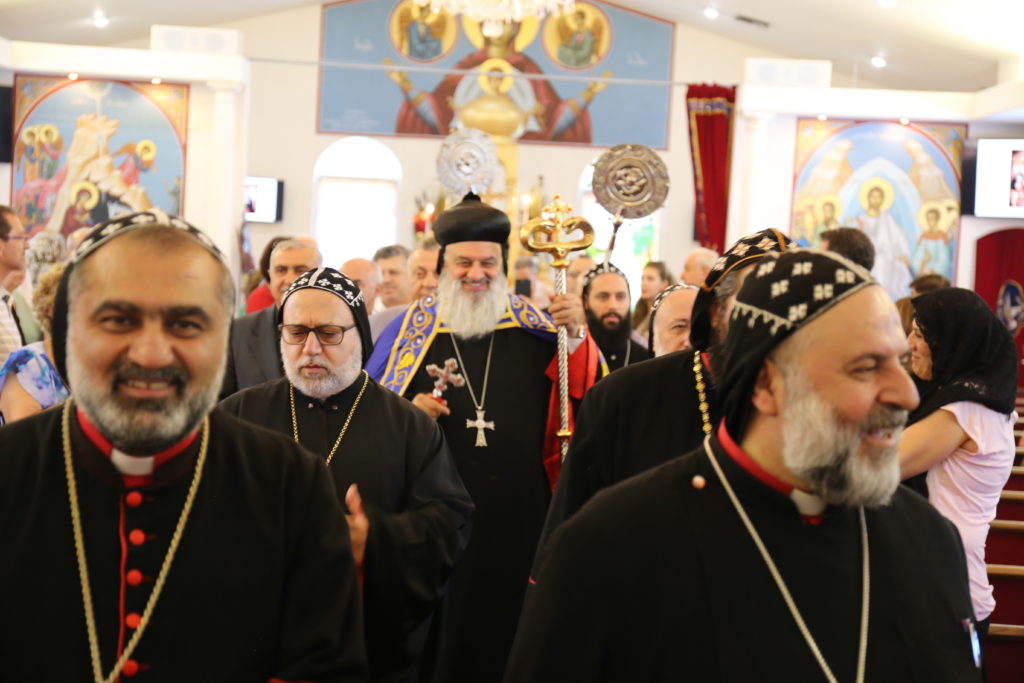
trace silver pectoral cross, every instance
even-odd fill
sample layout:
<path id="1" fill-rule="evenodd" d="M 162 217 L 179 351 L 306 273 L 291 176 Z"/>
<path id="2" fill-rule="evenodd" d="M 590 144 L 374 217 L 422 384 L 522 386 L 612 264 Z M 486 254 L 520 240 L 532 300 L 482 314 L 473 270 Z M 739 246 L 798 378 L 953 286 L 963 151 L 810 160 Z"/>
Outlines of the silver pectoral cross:
<path id="1" fill-rule="evenodd" d="M 484 421 L 484 415 L 485 411 L 477 408 L 476 413 L 477 417 L 475 421 L 467 418 L 466 423 L 467 429 L 477 429 L 475 447 L 485 447 L 488 445 L 485 437 L 484 429 L 488 429 L 495 430 L 494 421 Z"/>

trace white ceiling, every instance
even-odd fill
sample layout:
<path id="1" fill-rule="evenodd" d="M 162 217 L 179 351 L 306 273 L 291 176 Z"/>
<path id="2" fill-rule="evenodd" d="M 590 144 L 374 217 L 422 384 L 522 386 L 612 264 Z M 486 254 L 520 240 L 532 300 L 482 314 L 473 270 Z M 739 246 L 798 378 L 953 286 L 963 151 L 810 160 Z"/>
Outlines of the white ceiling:
<path id="1" fill-rule="evenodd" d="M 875 0 L 620 0 L 620 5 L 700 28 L 791 57 L 832 60 L 835 70 L 887 87 L 904 89 L 972 91 L 995 84 L 999 60 L 1024 55 L 1024 0 L 890 0 L 894 5 L 886 10 Z M 6 39 L 90 45 L 116 44 L 148 37 L 151 23 L 203 26 L 277 10 L 320 3 L 306 0 L 59 0 L 0 0 L 0 35 Z M 100 7 L 110 19 L 109 27 L 98 29 L 91 24 L 92 13 Z M 881 51 L 890 65 L 883 69 L 871 68 L 868 59 Z M 709 4 L 717 7 L 722 15 L 714 22 L 703 17 L 703 8 Z M 741 21 L 737 15 L 765 22 L 768 26 Z"/>

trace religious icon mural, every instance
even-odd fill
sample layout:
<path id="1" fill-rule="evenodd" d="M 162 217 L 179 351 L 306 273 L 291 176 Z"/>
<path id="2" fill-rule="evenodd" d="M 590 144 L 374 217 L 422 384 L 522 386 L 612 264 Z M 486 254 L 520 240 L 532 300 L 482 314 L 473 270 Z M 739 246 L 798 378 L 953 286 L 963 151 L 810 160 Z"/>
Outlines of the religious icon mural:
<path id="1" fill-rule="evenodd" d="M 31 236 L 44 230 L 67 235 L 80 227 L 88 227 L 119 213 L 144 210 L 155 206 L 175 215 L 181 213 L 188 98 L 188 86 L 39 76 L 17 75 L 15 81 L 14 135 L 16 140 L 12 171 L 12 205 Z"/>
<path id="2" fill-rule="evenodd" d="M 667 147 L 673 24 L 599 1 L 577 2 L 573 12 L 487 27 L 466 17 L 431 8 L 429 0 L 346 0 L 324 6 L 318 130 L 324 132 L 445 136 L 462 126 L 497 131 L 508 139 L 611 146 L 626 139 L 655 148 Z"/>
<path id="3" fill-rule="evenodd" d="M 606 16 L 597 6 L 583 2 L 577 2 L 572 12 L 560 14 L 545 21 L 542 36 L 542 42 L 549 57 L 563 67 L 573 69 L 584 69 L 604 59 L 611 44 L 611 27 Z"/>
<path id="4" fill-rule="evenodd" d="M 819 247 L 823 231 L 840 227 L 863 230 L 871 239 L 877 252 L 873 274 L 895 299 L 908 295 L 910 282 L 919 275 L 936 272 L 952 280 L 960 211 L 960 175 L 966 126 L 945 124 L 911 124 L 800 119 L 798 125 L 791 236 L 800 245 Z"/>

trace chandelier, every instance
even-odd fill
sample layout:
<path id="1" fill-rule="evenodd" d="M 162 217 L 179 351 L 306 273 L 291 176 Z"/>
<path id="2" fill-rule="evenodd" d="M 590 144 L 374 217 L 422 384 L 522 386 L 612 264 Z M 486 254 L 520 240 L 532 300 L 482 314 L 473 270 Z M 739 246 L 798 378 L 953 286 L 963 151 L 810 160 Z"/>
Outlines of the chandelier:
<path id="1" fill-rule="evenodd" d="M 507 23 L 521 22 L 524 18 L 533 17 L 541 19 L 550 14 L 568 13 L 574 9 L 574 0 L 415 0 L 417 5 L 424 6 L 429 5 L 433 11 L 444 10 L 452 14 L 461 14 L 481 24 L 481 32 L 488 37 L 495 37 L 501 35 Z"/>

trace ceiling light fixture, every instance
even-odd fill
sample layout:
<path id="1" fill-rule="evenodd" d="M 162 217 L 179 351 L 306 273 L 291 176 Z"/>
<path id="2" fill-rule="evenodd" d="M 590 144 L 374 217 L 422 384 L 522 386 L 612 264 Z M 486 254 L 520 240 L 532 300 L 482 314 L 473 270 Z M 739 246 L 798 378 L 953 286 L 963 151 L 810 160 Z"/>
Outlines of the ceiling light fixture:
<path id="1" fill-rule="evenodd" d="M 704 9 L 703 13 L 706 18 L 712 20 L 716 19 L 720 16 L 720 12 L 716 8 L 708 6 Z"/>
<path id="2" fill-rule="evenodd" d="M 154 85 L 158 85 L 162 83 L 162 79 L 158 77 L 155 77 L 151 79 L 151 83 Z"/>
<path id="3" fill-rule="evenodd" d="M 817 116 L 817 120 L 821 121 L 825 121 L 828 119 L 827 115 L 823 114 L 818 114 Z"/>
<path id="4" fill-rule="evenodd" d="M 887 66 L 887 62 L 885 58 L 880 54 L 872 57 L 870 62 L 873 67 L 881 69 Z"/>
<path id="5" fill-rule="evenodd" d="M 79 74 L 75 72 L 73 72 L 68 74 L 68 79 L 72 81 L 74 81 L 78 79 L 79 78 Z"/>
<path id="6" fill-rule="evenodd" d="M 899 119 L 899 123 L 904 126 L 909 125 L 910 121 L 907 117 L 903 117 Z"/>
<path id="7" fill-rule="evenodd" d="M 109 23 L 109 18 L 104 15 L 101 11 L 96 11 L 93 16 L 92 23 L 97 28 L 105 28 Z"/>

